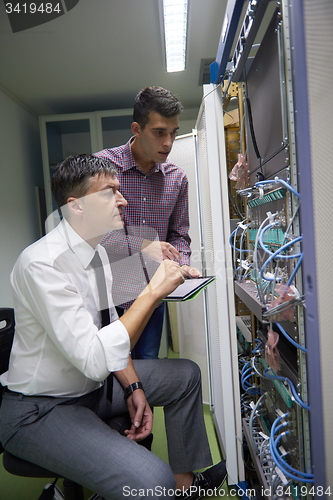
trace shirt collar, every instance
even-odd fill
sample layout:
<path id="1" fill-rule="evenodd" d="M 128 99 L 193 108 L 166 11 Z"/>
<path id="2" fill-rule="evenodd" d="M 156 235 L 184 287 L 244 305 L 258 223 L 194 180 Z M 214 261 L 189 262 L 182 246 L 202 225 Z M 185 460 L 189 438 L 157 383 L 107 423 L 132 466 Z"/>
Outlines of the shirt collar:
<path id="1" fill-rule="evenodd" d="M 137 165 L 134 158 L 131 148 L 131 143 L 135 137 L 133 135 L 125 145 L 124 150 L 124 155 L 126 159 L 125 163 L 124 161 L 123 171 L 129 170 L 133 168 L 139 169 L 141 173 L 142 172 Z M 153 166 L 149 173 L 161 171 L 165 176 L 165 169 L 166 163 L 155 163 L 154 168 Z"/>
<path id="2" fill-rule="evenodd" d="M 66 219 L 63 219 L 58 226 L 59 231 L 65 239 L 69 247 L 73 251 L 80 261 L 84 269 L 86 269 L 90 263 L 94 256 L 95 252 L 100 247 L 99 243 L 94 250 L 87 242 L 83 240 L 67 221 Z"/>

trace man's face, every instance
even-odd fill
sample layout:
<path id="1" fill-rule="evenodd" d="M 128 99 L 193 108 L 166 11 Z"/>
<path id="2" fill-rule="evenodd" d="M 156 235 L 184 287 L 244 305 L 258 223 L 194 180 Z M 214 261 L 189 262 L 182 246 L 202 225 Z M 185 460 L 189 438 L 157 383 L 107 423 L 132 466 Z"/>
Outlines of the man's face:
<path id="1" fill-rule="evenodd" d="M 149 115 L 149 120 L 143 130 L 137 123 L 136 133 L 135 134 L 140 143 L 142 152 L 146 158 L 156 163 L 164 163 L 166 160 L 171 150 L 179 128 L 179 120 L 178 115 L 170 118 L 166 118 L 155 112 L 151 112 Z"/>
<path id="2" fill-rule="evenodd" d="M 85 196 L 80 199 L 84 214 L 84 220 L 87 232 L 92 234 L 95 237 L 104 235 L 106 232 L 119 229 L 123 227 L 122 210 L 127 206 L 127 202 L 119 191 L 119 182 L 116 176 L 108 176 L 103 174 L 101 175 L 92 177 L 90 186 Z"/>

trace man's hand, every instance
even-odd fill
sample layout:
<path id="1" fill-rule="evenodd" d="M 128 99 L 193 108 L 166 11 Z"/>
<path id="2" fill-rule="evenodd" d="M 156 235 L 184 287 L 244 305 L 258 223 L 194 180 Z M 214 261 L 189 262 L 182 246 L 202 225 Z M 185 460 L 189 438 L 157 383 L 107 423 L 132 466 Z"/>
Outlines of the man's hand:
<path id="1" fill-rule="evenodd" d="M 180 260 L 180 255 L 177 249 L 169 243 L 161 241 L 152 241 L 144 239 L 142 243 L 141 250 L 144 254 L 145 253 L 153 260 L 160 263 L 164 260 L 168 259 L 169 260 Z"/>
<path id="2" fill-rule="evenodd" d="M 147 437 L 152 431 L 153 417 L 152 411 L 147 401 L 144 393 L 141 389 L 137 389 L 128 397 L 127 401 L 128 409 L 130 416 L 132 424 L 130 429 L 125 431 L 125 435 L 130 439 L 136 441 L 140 441 Z"/>
<path id="3" fill-rule="evenodd" d="M 152 278 L 148 286 L 144 289 L 142 293 L 153 291 L 158 295 L 158 299 L 163 299 L 176 288 L 185 281 L 181 268 L 177 262 L 169 260 L 164 260 L 160 265 L 155 273 Z"/>
<path id="4" fill-rule="evenodd" d="M 126 329 L 131 340 L 131 348 L 137 342 L 142 331 L 154 310 L 162 300 L 179 286 L 185 279 L 177 262 L 170 260 L 163 260 L 147 286 L 143 290 L 131 306 L 119 319 Z"/>
<path id="5" fill-rule="evenodd" d="M 196 278 L 201 277 L 201 273 L 195 268 L 187 265 L 183 265 L 182 267 L 181 265 L 181 272 L 182 272 L 184 277 L 187 278 Z"/>

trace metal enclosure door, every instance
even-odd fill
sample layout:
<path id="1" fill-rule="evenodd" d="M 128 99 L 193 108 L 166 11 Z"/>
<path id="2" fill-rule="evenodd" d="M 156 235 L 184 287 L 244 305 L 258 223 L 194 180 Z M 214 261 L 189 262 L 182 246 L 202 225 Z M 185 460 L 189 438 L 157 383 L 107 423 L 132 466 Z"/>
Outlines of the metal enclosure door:
<path id="1" fill-rule="evenodd" d="M 217 432 L 224 456 L 227 458 L 228 478 L 229 484 L 237 484 L 244 480 L 244 466 L 242 456 L 242 438 L 237 346 L 231 251 L 229 243 L 230 227 L 224 130 L 223 112 L 220 88 L 214 85 L 204 85 L 204 97 L 196 125 L 197 177 L 199 191 L 201 236 L 202 242 L 203 274 L 216 275 L 216 281 L 209 285 L 205 291 L 206 297 L 211 396 L 211 403 Z"/>
<path id="2" fill-rule="evenodd" d="M 189 181 L 190 230 L 192 254 L 191 265 L 201 270 L 204 275 L 216 275 L 216 281 L 211 284 L 195 299 L 188 302 L 177 304 L 180 356 L 194 360 L 200 365 L 204 379 L 208 373 L 208 380 L 204 382 L 204 402 L 209 399 L 220 445 L 227 462 L 229 484 L 237 484 L 245 480 L 242 454 L 242 435 L 238 367 L 238 361 L 231 252 L 229 244 L 230 224 L 228 199 L 222 103 L 219 88 L 213 85 L 204 85 L 205 97 L 197 119 L 196 129 L 192 135 L 180 137 L 175 141 L 170 159 L 183 168 L 188 175 Z"/>
<path id="3" fill-rule="evenodd" d="M 313 498 L 328 497 L 332 494 L 333 480 L 333 394 L 332 387 L 333 369 L 332 356 L 333 348 L 332 325 L 332 286 L 333 274 L 330 258 L 332 250 L 332 233 L 330 227 L 330 220 L 333 209 L 332 187 L 333 183 L 333 170 L 330 165 L 332 144 L 333 114 L 332 82 L 333 74 L 332 56 L 333 44 L 332 28 L 333 18 L 333 4 L 331 0 L 297 0 L 291 3 L 291 22 L 293 37 L 296 128 L 300 192 L 303 200 L 301 213 L 304 255 L 304 277 L 306 300 L 306 319 L 308 358 L 308 378 L 310 411 L 312 464 L 314 475 Z M 328 90 L 323 96 L 323 89 Z"/>

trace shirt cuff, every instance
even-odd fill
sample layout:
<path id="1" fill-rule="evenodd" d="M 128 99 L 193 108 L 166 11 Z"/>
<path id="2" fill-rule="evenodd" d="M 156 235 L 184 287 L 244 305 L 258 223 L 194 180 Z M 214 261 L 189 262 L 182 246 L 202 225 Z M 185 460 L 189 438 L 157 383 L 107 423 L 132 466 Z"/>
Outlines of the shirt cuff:
<path id="1" fill-rule="evenodd" d="M 117 320 L 99 330 L 97 334 L 103 347 L 107 366 L 109 372 L 121 370 L 127 367 L 130 350 L 130 339 L 127 331 L 122 322 Z"/>
<path id="2" fill-rule="evenodd" d="M 179 265 L 181 266 L 186 265 L 191 266 L 190 260 L 190 256 L 185 255 L 181 254 L 181 259 L 179 261 Z"/>

